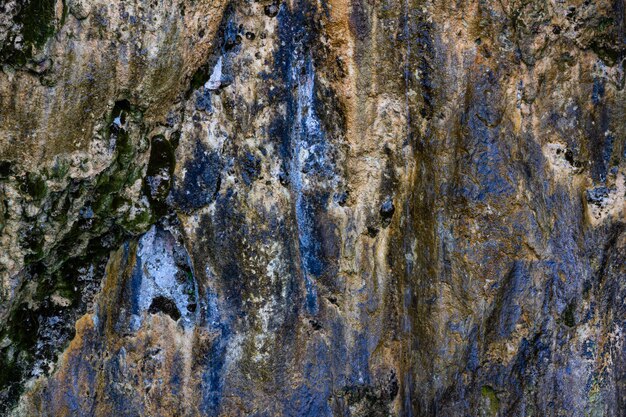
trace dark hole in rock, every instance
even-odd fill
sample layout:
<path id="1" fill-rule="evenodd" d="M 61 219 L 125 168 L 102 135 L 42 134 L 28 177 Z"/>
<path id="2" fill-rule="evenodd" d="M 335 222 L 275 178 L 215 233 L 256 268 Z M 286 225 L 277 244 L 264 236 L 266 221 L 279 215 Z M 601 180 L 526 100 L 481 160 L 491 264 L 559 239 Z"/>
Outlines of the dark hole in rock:
<path id="1" fill-rule="evenodd" d="M 174 150 L 170 143 L 161 135 L 156 135 L 151 142 L 150 157 L 145 180 L 145 189 L 150 201 L 155 209 L 159 214 L 163 214 L 166 210 L 165 203 L 171 187 L 172 177 L 175 165 L 175 159 Z"/>
<path id="2" fill-rule="evenodd" d="M 158 296 L 153 299 L 149 308 L 149 312 L 153 314 L 160 312 L 164 313 L 168 315 L 176 321 L 181 317 L 181 314 L 177 307 L 175 303 L 172 299 L 162 296 Z"/>
<path id="3" fill-rule="evenodd" d="M 279 181 L 281 185 L 286 186 L 290 183 L 288 174 L 284 172 L 280 172 L 278 178 L 279 176 Z"/>
<path id="4" fill-rule="evenodd" d="M 568 12 L 566 13 L 566 17 L 572 19 L 574 19 L 576 16 L 577 12 L 576 7 L 572 6 L 571 5 L 568 9 Z"/>
<path id="5" fill-rule="evenodd" d="M 131 111 L 131 105 L 129 101 L 125 99 L 123 99 L 115 102 L 113 113 L 114 117 L 120 114 L 122 111 L 129 112 Z"/>
<path id="6" fill-rule="evenodd" d="M 229 39 L 225 41 L 224 46 L 224 51 L 226 52 L 234 48 L 238 43 L 235 39 Z"/>
<path id="7" fill-rule="evenodd" d="M 346 192 L 342 192 L 335 195 L 335 200 L 338 205 L 344 207 L 347 202 L 348 197 L 348 193 Z"/>
<path id="8" fill-rule="evenodd" d="M 314 330 L 321 330 L 322 328 L 321 324 L 316 320 L 310 318 L 309 323 Z"/>
<path id="9" fill-rule="evenodd" d="M 277 4 L 269 4 L 271 5 L 266 5 L 264 8 L 264 12 L 266 16 L 273 18 L 273 17 L 277 16 L 278 12 L 279 12 L 279 8 Z"/>
<path id="10" fill-rule="evenodd" d="M 571 165 L 576 168 L 580 168 L 582 167 L 582 163 L 579 161 L 574 159 L 574 155 L 572 151 L 568 149 L 568 150 L 565 151 L 565 158 L 567 162 Z"/>
<path id="11" fill-rule="evenodd" d="M 246 34 L 245 35 L 247 40 L 254 40 L 255 38 L 255 34 L 251 32 L 246 32 Z"/>
<path id="12" fill-rule="evenodd" d="M 117 148 L 118 152 L 123 152 L 127 146 L 128 138 L 126 127 L 127 115 L 131 110 L 131 106 L 128 100 L 121 100 L 116 102 L 112 111 L 108 134 L 110 139 L 113 143 L 113 148 Z"/>
<path id="13" fill-rule="evenodd" d="M 0 161 L 0 178 L 8 178 L 12 173 L 12 163 L 9 161 Z"/>
<path id="14" fill-rule="evenodd" d="M 382 221 L 383 227 L 387 227 L 391 223 L 391 219 L 395 211 L 395 208 L 393 202 L 389 196 L 381 205 L 380 210 L 380 214 Z"/>
<path id="15" fill-rule="evenodd" d="M 191 303 L 187 305 L 187 310 L 192 313 L 196 311 L 197 307 L 197 304 L 195 303 Z"/>
<path id="16" fill-rule="evenodd" d="M 367 229 L 367 235 L 371 237 L 375 237 L 378 235 L 379 231 L 379 230 L 377 227 L 373 226 L 368 226 Z"/>

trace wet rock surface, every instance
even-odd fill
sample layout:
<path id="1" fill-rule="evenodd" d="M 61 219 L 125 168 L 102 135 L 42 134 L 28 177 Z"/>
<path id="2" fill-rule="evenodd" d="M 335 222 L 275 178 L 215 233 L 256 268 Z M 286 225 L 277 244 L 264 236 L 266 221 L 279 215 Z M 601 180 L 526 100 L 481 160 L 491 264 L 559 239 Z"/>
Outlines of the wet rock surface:
<path id="1" fill-rule="evenodd" d="M 621 0 L 577 1 L 394 1 L 191 1 L 9 0 L 0 5 L 0 415 L 19 416 L 623 416 L 626 409 L 626 223 L 626 101 L 624 69 L 626 54 L 626 8 Z"/>

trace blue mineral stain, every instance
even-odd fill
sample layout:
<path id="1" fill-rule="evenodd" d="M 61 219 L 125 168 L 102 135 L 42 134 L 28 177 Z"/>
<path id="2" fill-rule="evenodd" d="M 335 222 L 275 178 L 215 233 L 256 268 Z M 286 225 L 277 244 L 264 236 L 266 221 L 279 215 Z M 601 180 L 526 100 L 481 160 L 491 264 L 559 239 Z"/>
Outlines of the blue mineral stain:
<path id="1" fill-rule="evenodd" d="M 413 417 L 413 394 L 415 391 L 415 385 L 413 381 L 413 372 L 404 372 L 404 391 L 402 399 L 403 401 L 403 411 L 407 414 L 404 414 L 408 417 Z"/>
<path id="2" fill-rule="evenodd" d="M 608 166 L 610 165 L 610 159 L 612 154 L 613 154 L 615 138 L 609 131 L 605 131 L 604 138 L 602 149 L 602 163 L 601 165 L 603 170 L 603 174 L 601 175 L 601 179 L 604 180 L 606 179 L 606 174 L 608 170 Z"/>
<path id="3" fill-rule="evenodd" d="M 76 413 L 80 411 L 80 405 L 79 405 L 77 396 L 72 393 L 71 394 L 69 391 L 64 394 L 64 397 L 65 403 L 70 410 L 74 413 Z"/>
<path id="4" fill-rule="evenodd" d="M 218 296 L 212 289 L 207 288 L 207 294 L 203 306 L 205 326 L 220 335 L 210 342 L 211 344 L 205 356 L 201 360 L 203 364 L 202 385 L 201 389 L 202 393 L 201 408 L 202 412 L 206 415 L 218 415 L 220 409 L 223 387 L 224 389 L 224 369 L 230 332 L 230 326 L 224 320 L 220 312 Z"/>
<path id="5" fill-rule="evenodd" d="M 318 310 L 317 290 L 315 284 L 315 278 L 320 276 L 323 270 L 323 253 L 319 236 L 316 212 L 325 208 L 329 194 L 314 188 L 320 184 L 319 180 L 332 176 L 333 167 L 327 156 L 327 147 L 326 138 L 315 110 L 314 93 L 314 68 L 311 56 L 295 56 L 290 73 L 291 80 L 297 86 L 296 95 L 295 118 L 292 129 L 290 179 L 292 192 L 295 197 L 295 214 L 298 233 L 300 257 L 306 290 L 306 309 L 311 314 L 317 314 Z"/>
<path id="6" fill-rule="evenodd" d="M 215 198 L 219 190 L 221 181 L 220 173 L 223 165 L 219 153 L 212 150 L 208 150 L 204 144 L 199 140 L 197 140 L 194 148 L 193 159 L 185 165 L 185 173 L 184 178 L 175 177 L 173 188 L 170 198 L 179 208 L 185 211 L 201 208 L 211 203 Z"/>
<path id="7" fill-rule="evenodd" d="M 504 284 L 502 289 L 501 302 L 496 323 L 492 323 L 495 327 L 498 337 L 505 338 L 509 336 L 513 331 L 521 315 L 521 308 L 518 301 L 521 293 L 524 287 L 531 280 L 522 262 L 515 261 L 508 275 L 504 281 Z"/>
<path id="8" fill-rule="evenodd" d="M 463 175 L 459 180 L 457 185 L 459 194 L 471 201 L 484 202 L 489 199 L 506 197 L 515 193 L 515 175 L 509 162 L 508 151 L 500 138 L 501 130 L 502 109 L 498 99 L 500 95 L 499 89 L 492 72 L 487 72 L 478 78 L 468 94 L 472 99 L 466 108 L 461 120 L 463 146 L 471 150 L 461 160 Z"/>
<path id="9" fill-rule="evenodd" d="M 178 351 L 174 357 L 174 366 L 172 366 L 172 374 L 168 383 L 168 387 L 173 395 L 179 395 L 181 392 L 182 384 L 182 373 L 184 369 L 183 359 Z"/>
<path id="10" fill-rule="evenodd" d="M 592 101 L 594 105 L 598 105 L 601 101 L 604 95 L 605 91 L 604 81 L 603 80 L 599 78 L 595 78 L 593 83 L 592 96 Z"/>
<path id="11" fill-rule="evenodd" d="M 154 225 L 150 230 L 139 238 L 135 258 L 130 276 L 124 285 L 124 299 L 129 300 L 128 316 L 124 315 L 115 325 L 118 332 L 128 331 L 135 332 L 141 327 L 143 315 L 147 313 L 154 314 L 163 313 L 168 315 L 185 327 L 191 326 L 195 322 L 198 315 L 195 307 L 198 303 L 197 286 L 189 255 L 184 247 L 180 245 L 169 231 Z M 128 263 L 128 257 L 129 248 L 127 243 L 124 248 L 124 265 Z M 154 300 L 161 300 L 167 304 L 163 305 Z"/>
<path id="12" fill-rule="evenodd" d="M 318 309 L 317 293 L 312 277 L 320 274 L 319 254 L 320 250 L 319 243 L 315 240 L 313 231 L 315 219 L 311 216 L 312 208 L 310 203 L 304 194 L 304 185 L 305 175 L 303 171 L 306 153 L 309 149 L 311 143 L 322 135 L 312 107 L 313 79 L 312 64 L 309 58 L 306 68 L 306 79 L 298 87 L 298 105 L 294 127 L 292 155 L 290 171 L 293 192 L 296 197 L 296 222 L 298 229 L 299 247 L 306 290 L 306 307 L 309 313 L 317 315 Z"/>
<path id="13" fill-rule="evenodd" d="M 286 117 L 279 116 L 270 123 L 269 134 L 277 143 L 282 162 L 279 177 L 281 184 L 290 188 L 294 209 L 294 222 L 296 227 L 299 267 L 305 286 L 305 311 L 310 314 L 318 314 L 318 301 L 316 281 L 327 268 L 324 252 L 323 232 L 321 222 L 335 179 L 333 162 L 328 141 L 322 127 L 315 95 L 315 67 L 310 46 L 314 35 L 309 29 L 312 10 L 310 5 L 303 3 L 289 9 L 283 2 L 277 9 L 279 47 L 274 54 L 274 71 L 261 75 L 275 86 L 267 91 L 270 105 L 286 105 Z"/>
<path id="14" fill-rule="evenodd" d="M 350 385 L 366 385 L 371 384 L 369 372 L 369 362 L 370 352 L 368 346 L 368 339 L 366 333 L 360 333 L 356 335 L 354 345 L 351 351 L 352 358 L 350 362 L 351 368 L 351 375 L 349 381 Z"/>
<path id="15" fill-rule="evenodd" d="M 202 376 L 202 400 L 201 409 L 208 415 L 217 415 L 220 409 L 223 386 L 224 388 L 223 370 L 225 362 L 226 350 L 226 344 L 222 336 L 218 340 L 213 343 L 207 355 L 207 360 L 205 364 L 205 370 Z"/>
<path id="16" fill-rule="evenodd" d="M 240 160 L 240 162 L 242 173 L 241 173 L 244 183 L 249 186 L 258 178 L 261 172 L 261 160 L 252 153 L 247 151 Z"/>
<path id="17" fill-rule="evenodd" d="M 211 100 L 212 94 L 211 90 L 203 86 L 198 92 L 196 96 L 196 101 L 195 106 L 197 110 L 201 111 L 212 112 L 212 104 Z"/>
<path id="18" fill-rule="evenodd" d="M 479 349 L 477 337 L 478 329 L 476 326 L 472 330 L 470 337 L 470 341 L 468 349 L 467 360 L 467 369 L 473 372 L 477 370 L 480 367 Z"/>
<path id="19" fill-rule="evenodd" d="M 136 415 L 142 415 L 141 404 L 137 404 L 134 400 L 138 398 L 136 395 L 126 392 L 120 384 L 105 384 L 105 395 L 115 415 L 125 416 Z M 115 353 L 110 361 L 106 362 L 104 371 L 108 378 L 113 381 L 121 381 L 125 380 L 127 376 L 126 351 L 123 347 Z"/>
<path id="20" fill-rule="evenodd" d="M 293 393 L 291 397 L 287 399 L 285 406 L 285 415 L 301 417 L 319 417 L 332 415 L 329 399 L 331 394 L 331 383 L 332 373 L 329 365 L 331 354 L 328 347 L 321 339 L 316 339 L 309 348 L 306 356 L 307 360 L 304 366 L 304 371 L 303 375 L 306 382 L 298 387 Z"/>

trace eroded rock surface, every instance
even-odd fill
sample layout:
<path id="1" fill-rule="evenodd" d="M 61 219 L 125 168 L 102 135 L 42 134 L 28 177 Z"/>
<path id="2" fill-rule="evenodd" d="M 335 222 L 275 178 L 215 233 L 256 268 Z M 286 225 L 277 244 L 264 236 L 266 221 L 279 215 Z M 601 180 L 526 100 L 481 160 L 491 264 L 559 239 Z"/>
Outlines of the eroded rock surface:
<path id="1" fill-rule="evenodd" d="M 626 101 L 624 68 L 626 56 L 626 7 L 622 0 L 347 1 L 205 0 L 7 0 L 0 9 L 0 415 L 21 416 L 623 416 L 626 409 L 626 233 L 624 223 L 626 187 Z"/>

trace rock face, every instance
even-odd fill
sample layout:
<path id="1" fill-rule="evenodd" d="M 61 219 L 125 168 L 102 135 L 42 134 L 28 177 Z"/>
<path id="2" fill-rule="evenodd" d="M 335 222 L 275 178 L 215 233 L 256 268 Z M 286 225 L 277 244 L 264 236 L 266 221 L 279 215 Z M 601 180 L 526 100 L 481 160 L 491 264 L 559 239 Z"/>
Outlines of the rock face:
<path id="1" fill-rule="evenodd" d="M 21 416 L 626 416 L 626 91 L 626 6 L 622 0 L 463 0 L 331 0 L 320 2 L 305 0 L 6 0 L 0 10 L 0 415 Z"/>

